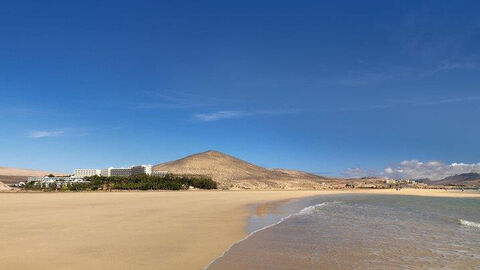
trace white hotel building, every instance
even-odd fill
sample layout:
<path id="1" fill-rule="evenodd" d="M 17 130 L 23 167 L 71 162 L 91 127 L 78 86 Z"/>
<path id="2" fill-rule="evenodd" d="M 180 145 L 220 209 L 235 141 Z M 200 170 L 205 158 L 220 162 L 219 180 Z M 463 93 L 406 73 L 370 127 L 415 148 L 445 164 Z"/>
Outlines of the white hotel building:
<path id="1" fill-rule="evenodd" d="M 75 169 L 74 172 L 74 177 L 81 178 L 97 175 L 98 176 L 102 175 L 101 174 L 101 170 L 97 169 Z"/>
<path id="2" fill-rule="evenodd" d="M 74 176 L 77 177 L 82 178 L 96 175 L 101 176 L 108 176 L 106 177 L 115 176 L 129 176 L 133 175 L 142 174 L 152 175 L 153 169 L 153 165 L 137 165 L 139 166 L 134 166 L 119 168 L 110 167 L 105 169 L 74 169 Z"/>

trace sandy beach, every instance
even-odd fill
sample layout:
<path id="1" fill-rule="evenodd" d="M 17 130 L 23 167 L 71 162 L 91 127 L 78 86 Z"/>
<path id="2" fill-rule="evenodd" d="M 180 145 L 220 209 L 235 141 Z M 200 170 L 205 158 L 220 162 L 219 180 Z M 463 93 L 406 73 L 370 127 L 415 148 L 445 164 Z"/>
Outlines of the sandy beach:
<path id="1" fill-rule="evenodd" d="M 200 269 L 218 256 L 233 243 L 245 236 L 245 224 L 252 204 L 260 204 L 256 211 L 270 211 L 273 202 L 323 194 L 360 193 L 455 197 L 480 197 L 480 193 L 474 193 L 437 190 L 415 190 L 405 189 L 401 191 L 391 190 L 317 191 L 202 191 L 180 192 L 109 192 L 71 193 L 0 193 L 0 269 Z"/>

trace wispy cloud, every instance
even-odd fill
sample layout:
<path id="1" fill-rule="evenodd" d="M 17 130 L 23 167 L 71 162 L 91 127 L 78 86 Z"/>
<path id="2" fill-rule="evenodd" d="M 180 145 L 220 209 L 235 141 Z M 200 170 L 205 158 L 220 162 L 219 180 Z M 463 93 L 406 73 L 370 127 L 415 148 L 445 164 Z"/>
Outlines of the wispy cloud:
<path id="1" fill-rule="evenodd" d="M 422 77 L 431 76 L 439 73 L 444 72 L 459 70 L 476 70 L 480 68 L 480 60 L 478 55 L 471 55 L 467 57 L 458 58 L 454 59 L 444 60 L 433 67 L 417 74 L 418 77 Z"/>
<path id="2" fill-rule="evenodd" d="M 205 113 L 198 113 L 193 115 L 193 117 L 200 121 L 207 122 L 222 120 L 226 119 L 237 118 L 252 115 L 248 113 L 240 111 L 215 111 L 217 112 Z"/>
<path id="3" fill-rule="evenodd" d="M 56 130 L 52 131 L 31 131 L 28 136 L 30 138 L 35 138 L 54 137 L 64 136 L 65 135 L 65 131 L 61 130 Z"/>
<path id="4" fill-rule="evenodd" d="M 469 97 L 445 98 L 437 99 L 436 100 L 424 101 L 417 102 L 412 104 L 416 106 L 428 106 L 445 104 L 456 103 L 466 102 L 475 101 L 480 101 L 480 96 L 471 96 Z"/>
<path id="5" fill-rule="evenodd" d="M 337 85 L 352 87 L 359 87 L 375 85 L 387 82 L 395 81 L 416 80 L 443 73 L 461 70 L 476 70 L 480 69 L 480 56 L 475 54 L 464 57 L 453 57 L 449 59 L 440 61 L 433 63 L 425 64 L 418 66 L 404 66 L 400 65 L 378 68 L 374 69 L 363 67 L 358 70 L 352 70 L 342 76 L 330 80 L 330 83 Z"/>
<path id="6" fill-rule="evenodd" d="M 199 113 L 193 114 L 193 118 L 199 121 L 204 122 L 209 122 L 222 120 L 238 118 L 256 116 L 270 116 L 288 114 L 296 112 L 292 110 L 275 111 L 273 110 L 269 111 L 263 110 L 265 111 L 251 111 L 229 110 L 221 110 L 223 111 L 218 111 L 207 113 Z"/>
<path id="7" fill-rule="evenodd" d="M 4 116 L 13 117 L 11 116 L 17 117 L 17 116 L 21 117 L 34 116 L 42 115 L 43 116 L 48 114 L 48 111 L 44 109 L 21 107 L 18 106 L 14 107 L 2 106 L 4 105 L 0 104 L 0 117 Z"/>
<path id="8" fill-rule="evenodd" d="M 35 139 L 51 137 L 60 137 L 64 136 L 77 137 L 81 137 L 89 135 L 89 134 L 86 129 L 78 128 L 62 128 L 64 129 L 48 130 L 40 130 L 30 131 L 27 136 L 29 138 Z"/>
<path id="9" fill-rule="evenodd" d="M 377 176 L 378 174 L 376 170 L 374 169 L 366 169 L 358 167 L 352 167 L 354 168 L 349 168 L 345 169 L 342 173 L 342 176 L 346 178 L 355 178 L 368 177 Z"/>
<path id="10" fill-rule="evenodd" d="M 152 102 L 140 104 L 136 108 L 149 109 L 184 109 L 188 111 L 197 110 L 203 107 L 206 112 L 189 113 L 190 117 L 197 121 L 204 122 L 211 122 L 230 119 L 257 116 L 270 116 L 295 113 L 297 110 L 265 110 L 221 109 L 228 106 L 233 107 L 240 107 L 243 101 L 236 99 L 231 99 L 219 97 L 208 96 L 175 91 L 145 91 L 146 95 L 150 96 Z"/>
<path id="11" fill-rule="evenodd" d="M 463 97 L 442 97 L 418 99 L 397 99 L 387 100 L 380 104 L 376 104 L 360 106 L 343 107 L 339 111 L 370 111 L 388 109 L 396 107 L 404 107 L 406 106 L 417 107 L 436 106 L 448 104 L 461 103 L 480 101 L 480 96 L 465 96 Z"/>
<path id="12" fill-rule="evenodd" d="M 339 78 L 333 80 L 333 83 L 343 86 L 348 86 L 355 87 L 366 86 L 380 83 L 384 81 L 396 79 L 405 76 L 405 72 L 395 71 L 390 71 L 374 72 L 376 71 L 367 72 L 361 71 L 363 72 L 350 72 L 343 77 Z"/>
<path id="13" fill-rule="evenodd" d="M 227 103 L 231 103 L 231 100 L 214 97 L 207 96 L 190 93 L 175 91 L 145 91 L 144 94 L 150 97 L 149 102 L 143 103 L 138 105 L 137 107 L 143 109 L 184 109 L 204 107 L 209 107 Z"/>

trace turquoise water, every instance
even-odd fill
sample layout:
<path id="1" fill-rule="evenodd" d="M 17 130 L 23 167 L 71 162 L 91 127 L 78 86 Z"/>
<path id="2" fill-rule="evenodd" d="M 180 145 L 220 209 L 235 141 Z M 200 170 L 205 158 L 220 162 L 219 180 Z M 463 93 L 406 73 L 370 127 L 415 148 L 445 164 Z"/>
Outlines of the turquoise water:
<path id="1" fill-rule="evenodd" d="M 222 269 L 407 269 L 480 269 L 480 199 L 456 198 L 439 198 L 412 196 L 370 195 L 329 195 L 312 198 L 286 204 L 280 208 L 280 213 L 258 216 L 253 215 L 250 219 L 248 229 L 251 234 L 247 239 L 236 244 L 208 267 L 209 270 Z"/>

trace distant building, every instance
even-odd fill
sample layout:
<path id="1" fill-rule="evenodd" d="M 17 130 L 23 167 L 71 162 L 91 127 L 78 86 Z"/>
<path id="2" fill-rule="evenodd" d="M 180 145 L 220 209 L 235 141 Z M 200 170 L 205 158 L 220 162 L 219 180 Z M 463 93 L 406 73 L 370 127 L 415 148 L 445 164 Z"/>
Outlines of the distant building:
<path id="1" fill-rule="evenodd" d="M 396 180 L 392 179 L 386 179 L 385 182 L 387 184 L 395 184 L 398 182 Z"/>
<path id="2" fill-rule="evenodd" d="M 97 169 L 75 169 L 74 172 L 74 177 L 82 178 L 92 176 L 96 176 L 94 175 L 100 176 L 101 174 L 101 170 Z"/>
<path id="3" fill-rule="evenodd" d="M 139 165 L 137 166 L 133 166 L 131 167 L 131 171 L 132 175 L 144 174 L 148 175 L 152 175 L 152 165 Z"/>
<path id="4" fill-rule="evenodd" d="M 164 176 L 169 173 L 168 172 L 168 171 L 152 171 L 152 175 L 157 176 Z"/>
<path id="5" fill-rule="evenodd" d="M 81 178 L 72 176 L 62 177 L 50 177 L 46 176 L 44 177 L 28 177 L 27 179 L 27 183 L 34 182 L 32 183 L 39 184 L 49 186 L 52 184 L 54 184 L 58 187 L 74 183 L 87 183 L 90 181 L 86 181 Z M 25 185 L 25 183 L 22 184 Z"/>
<path id="6" fill-rule="evenodd" d="M 133 175 L 132 174 L 132 169 L 130 168 L 117 168 L 112 167 L 108 168 L 108 176 L 121 176 L 125 177 Z"/>
<path id="7" fill-rule="evenodd" d="M 121 167 L 119 168 L 111 167 L 103 169 L 74 169 L 74 177 L 82 178 L 95 175 L 108 177 L 113 176 L 120 176 L 127 177 L 133 175 L 139 174 L 143 174 L 152 175 L 153 169 L 153 165 L 136 165 L 128 167 Z"/>

